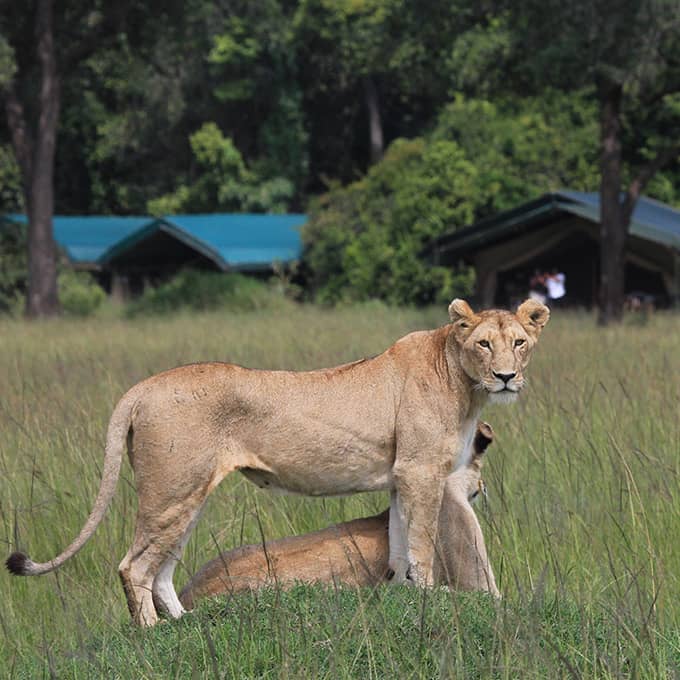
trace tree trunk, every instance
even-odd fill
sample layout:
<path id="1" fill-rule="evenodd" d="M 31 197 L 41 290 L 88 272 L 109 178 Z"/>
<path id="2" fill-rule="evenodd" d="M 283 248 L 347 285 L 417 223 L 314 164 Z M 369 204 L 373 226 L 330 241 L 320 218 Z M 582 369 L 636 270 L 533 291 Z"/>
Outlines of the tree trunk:
<path id="1" fill-rule="evenodd" d="M 602 325 L 620 321 L 623 315 L 625 262 L 625 246 L 629 220 L 625 218 L 621 197 L 621 144 L 620 135 L 621 129 L 620 110 L 622 95 L 622 88 L 617 85 L 600 91 L 601 115 L 601 174 L 600 197 L 601 237 L 600 239 L 601 269 L 598 323 Z"/>
<path id="2" fill-rule="evenodd" d="M 375 164 L 381 160 L 384 150 L 384 140 L 382 122 L 380 113 L 378 93 L 372 78 L 368 77 L 364 80 L 364 87 L 369 119 L 370 151 L 370 156 L 371 164 Z"/>
<path id="3" fill-rule="evenodd" d="M 53 236 L 54 188 L 53 180 L 57 129 L 60 104 L 60 86 L 57 70 L 53 36 L 52 0 L 39 0 L 36 13 L 37 54 L 41 67 L 41 78 L 38 117 L 26 202 L 29 222 L 28 235 L 28 287 L 26 303 L 26 315 L 31 318 L 55 315 L 60 311 L 57 290 L 57 251 Z"/>

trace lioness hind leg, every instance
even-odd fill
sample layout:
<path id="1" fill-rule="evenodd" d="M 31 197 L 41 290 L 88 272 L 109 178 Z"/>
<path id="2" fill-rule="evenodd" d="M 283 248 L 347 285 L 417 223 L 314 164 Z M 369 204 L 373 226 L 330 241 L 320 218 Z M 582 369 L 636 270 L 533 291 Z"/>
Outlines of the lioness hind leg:
<path id="1" fill-rule="evenodd" d="M 175 618 L 180 617 L 185 611 L 179 601 L 172 582 L 174 570 L 199 515 L 206 498 L 205 489 L 199 489 L 179 502 L 167 503 L 162 511 L 158 502 L 146 503 L 140 499 L 135 538 L 132 546 L 120 565 L 119 570 L 131 614 L 136 623 L 143 626 L 152 626 L 157 622 L 158 616 L 155 604 Z"/>
<path id="2" fill-rule="evenodd" d="M 179 618 L 186 612 L 178 597 L 173 584 L 173 577 L 175 569 L 182 555 L 193 529 L 196 525 L 201 514 L 202 506 L 195 511 L 194 516 L 185 530 L 183 535 L 175 549 L 162 565 L 153 583 L 153 598 L 157 608 L 161 609 L 174 618 Z"/>
<path id="3" fill-rule="evenodd" d="M 128 604 L 129 611 L 136 624 L 143 626 L 153 626 L 159 620 L 153 600 L 153 586 L 155 575 L 165 559 L 164 555 L 158 553 L 148 546 L 138 547 L 137 536 L 132 547 L 119 565 L 119 573 Z"/>

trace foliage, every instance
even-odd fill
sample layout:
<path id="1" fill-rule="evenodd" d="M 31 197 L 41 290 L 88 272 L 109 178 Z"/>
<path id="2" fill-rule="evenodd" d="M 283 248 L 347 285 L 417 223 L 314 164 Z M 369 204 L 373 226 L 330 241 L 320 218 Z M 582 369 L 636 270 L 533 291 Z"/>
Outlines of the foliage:
<path id="1" fill-rule="evenodd" d="M 21 212 L 23 209 L 23 200 L 20 170 L 13 154 L 9 146 L 0 144 L 0 213 L 5 212 Z"/>
<path id="2" fill-rule="evenodd" d="M 55 15 L 55 45 L 62 94 L 55 177 L 55 212 L 65 214 L 195 211 L 303 211 L 312 204 L 316 223 L 328 225 L 328 234 L 311 226 L 321 243 L 311 254 L 315 282 L 322 300 L 362 299 L 376 295 L 387 300 L 427 301 L 454 290 L 467 291 L 469 280 L 441 271 L 424 272 L 407 252 L 418 247 L 425 235 L 419 231 L 408 244 L 379 225 L 393 213 L 381 187 L 374 210 L 365 207 L 377 182 L 364 176 L 370 164 L 370 110 L 375 112 L 386 148 L 395 140 L 410 139 L 416 143 L 455 142 L 474 171 L 467 197 L 473 220 L 559 187 L 594 190 L 600 185 L 597 163 L 599 104 L 604 85 L 621 85 L 624 99 L 621 124 L 623 186 L 680 136 L 677 50 L 680 38 L 680 6 L 673 0 L 617 0 L 613 3 L 540 1 L 474 3 L 469 0 L 408 2 L 404 0 L 299 0 L 151 2 L 121 0 L 113 5 L 67 0 Z M 7 88 L 14 78 L 28 118 L 34 118 L 40 70 L 34 47 L 33 5 L 0 0 L 0 87 Z M 10 123 L 0 123 L 0 210 L 22 210 L 22 188 L 16 163 L 10 156 Z M 680 164 L 675 157 L 666 170 L 655 173 L 644 191 L 655 198 L 680 205 Z M 366 190 L 361 209 L 348 205 Z"/>
<path id="3" fill-rule="evenodd" d="M 179 185 L 173 193 L 150 201 L 148 207 L 150 213 L 159 215 L 186 212 L 284 212 L 293 193 L 291 182 L 283 178 L 262 180 L 246 167 L 241 155 L 230 139 L 225 138 L 215 123 L 206 123 L 189 138 L 197 168 L 196 177 L 191 181 Z"/>
<path id="4" fill-rule="evenodd" d="M 26 227 L 13 222 L 0 220 L 0 313 L 15 312 L 21 307 L 26 289 L 28 274 L 26 252 Z"/>
<path id="5" fill-rule="evenodd" d="M 253 278 L 233 273 L 222 273 L 185 269 L 166 282 L 145 291 L 140 298 L 130 303 L 127 308 L 127 315 L 131 317 L 158 314 L 170 314 L 183 309 L 203 310 L 222 309 L 229 311 L 242 311 L 262 309 L 274 304 L 274 297 L 265 284 Z"/>
<path id="6" fill-rule="evenodd" d="M 548 89 L 542 96 L 521 99 L 509 98 L 495 102 L 485 99 L 469 98 L 459 94 L 442 109 L 432 136 L 432 140 L 453 139 L 460 145 L 479 174 L 475 199 L 475 219 L 512 208 L 543 193 L 564 188 L 587 191 L 597 190 L 598 182 L 597 116 L 596 107 L 588 91 L 568 95 Z"/>
<path id="7" fill-rule="evenodd" d="M 382 299 L 392 303 L 426 303 L 448 299 L 453 295 L 470 293 L 470 272 L 462 271 L 455 275 L 446 268 L 426 266 L 418 256 L 425 243 L 453 225 L 465 225 L 472 217 L 474 208 L 473 199 L 477 177 L 476 169 L 465 157 L 459 145 L 453 141 L 440 140 L 429 143 L 422 139 L 397 140 L 391 145 L 382 161 L 371 168 L 366 177 L 347 187 L 333 190 L 312 211 L 309 224 L 304 228 L 303 237 L 307 247 L 305 258 L 312 272 L 313 284 L 321 301 Z"/>
<path id="8" fill-rule="evenodd" d="M 292 24 L 292 41 L 309 122 L 311 164 L 320 179 L 327 176 L 346 182 L 356 177 L 357 169 L 365 169 L 369 162 L 369 101 L 373 92 L 380 123 L 386 143 L 396 138 L 417 136 L 431 123 L 439 107 L 447 98 L 454 79 L 448 65 L 448 51 L 457 32 L 469 21 L 464 3 L 429 0 L 415 3 L 404 0 L 361 0 L 350 2 L 339 0 L 303 0 L 297 5 Z"/>
<path id="9" fill-rule="evenodd" d="M 377 92 L 386 145 L 398 137 L 424 136 L 448 105 L 459 97 L 491 103 L 499 118 L 545 115 L 536 108 L 557 100 L 573 114 L 583 107 L 585 127 L 571 126 L 561 142 L 577 151 L 571 136 L 585 137 L 596 100 L 594 72 L 626 76 L 625 160 L 631 167 L 648 158 L 668 140 L 677 137 L 677 100 L 669 93 L 678 70 L 662 70 L 679 32 L 672 14 L 677 4 L 668 0 L 617 0 L 616 5 L 527 1 L 511 7 L 504 1 L 485 8 L 466 1 L 429 0 L 415 4 L 399 0 L 364 0 L 349 3 L 326 0 L 264 1 L 233 0 L 228 7 L 202 0 L 180 3 L 145 3 L 123 0 L 116 8 L 70 0 L 56 18 L 57 51 L 63 64 L 94 29 L 103 35 L 96 48 L 64 77 L 56 178 L 56 213 L 143 214 L 149 201 L 166 195 L 181 206 L 183 195 L 206 174 L 220 174 L 198 164 L 189 139 L 204 125 L 214 123 L 260 182 L 282 177 L 291 184 L 282 192 L 277 183 L 254 203 L 285 205 L 300 210 L 331 181 L 349 183 L 365 170 L 369 154 L 365 83 L 370 79 Z M 0 35 L 0 84 L 15 74 L 17 63 L 30 63 L 33 31 L 24 4 L 3 2 L 5 18 Z M 679 201 L 678 163 L 650 187 L 650 193 L 664 200 Z M 202 210 L 220 210 L 217 189 L 201 196 Z M 543 145 L 541 125 L 534 126 L 531 144 Z M 9 146 L 9 129 L 1 125 L 0 146 Z M 599 136 L 595 130 L 585 164 L 589 164 Z M 482 113 L 467 120 L 469 127 L 484 124 Z M 493 167 L 470 156 L 482 173 Z M 520 144 L 524 128 L 517 126 L 514 143 Z M 37 82 L 37 71 L 26 71 L 29 82 Z M 545 41 L 544 35 L 561 35 L 560 41 Z M 559 118 L 559 107 L 553 106 L 549 117 Z M 212 178 L 213 189 L 221 185 L 221 177 Z M 554 136 L 560 125 L 556 124 L 546 134 Z M 3 174 L 0 191 L 7 186 Z"/>
<path id="10" fill-rule="evenodd" d="M 484 19 L 475 22 L 466 30 L 460 31 L 454 38 L 447 65 L 453 80 L 453 94 L 464 93 L 487 97 L 502 88 L 506 72 L 498 67 L 498 63 L 506 63 L 511 54 L 512 34 L 503 18 L 491 16 L 488 21 Z"/>
<path id="11" fill-rule="evenodd" d="M 622 319 L 624 303 L 624 251 L 630 220 L 638 199 L 656 172 L 680 160 L 680 112 L 674 104 L 680 92 L 680 65 L 674 55 L 680 50 L 680 5 L 674 0 L 616 0 L 606 3 L 575 0 L 567 7 L 555 0 L 524 0 L 517 9 L 504 14 L 513 38 L 513 72 L 506 85 L 538 93 L 550 86 L 570 92 L 590 86 L 598 105 L 600 125 L 600 218 L 602 229 L 599 299 L 600 323 L 604 325 Z M 559 31 L 560 41 L 545 40 L 555 31 Z"/>
<path id="12" fill-rule="evenodd" d="M 253 3 L 246 0 L 231 2 L 231 10 L 218 24 L 208 56 L 211 72 L 216 81 L 213 92 L 223 111 L 227 108 L 242 120 L 256 119 L 258 123 L 252 132 L 253 164 L 264 177 L 284 176 L 291 181 L 298 195 L 303 191 L 309 170 L 309 137 L 304 112 L 303 92 L 297 76 L 298 70 L 291 30 L 292 16 L 295 6 L 275 0 Z"/>
<path id="13" fill-rule="evenodd" d="M 58 277 L 59 300 L 63 311 L 69 316 L 86 317 L 92 315 L 102 304 L 106 298 L 106 294 L 89 273 L 75 271 L 69 268 L 63 268 Z"/>
<path id="14" fill-rule="evenodd" d="M 6 36 L 0 33 L 0 90 L 10 83 L 16 72 L 17 67 L 14 50 L 7 40 Z"/>

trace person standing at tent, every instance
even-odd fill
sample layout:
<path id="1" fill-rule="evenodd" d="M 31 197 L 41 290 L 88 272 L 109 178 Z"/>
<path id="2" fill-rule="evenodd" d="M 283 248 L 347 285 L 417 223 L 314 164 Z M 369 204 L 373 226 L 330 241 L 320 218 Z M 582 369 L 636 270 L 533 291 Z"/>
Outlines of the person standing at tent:
<path id="1" fill-rule="evenodd" d="M 566 277 L 564 273 L 558 271 L 555 267 L 546 278 L 546 283 L 548 294 L 548 305 L 552 307 L 561 307 L 566 294 Z"/>

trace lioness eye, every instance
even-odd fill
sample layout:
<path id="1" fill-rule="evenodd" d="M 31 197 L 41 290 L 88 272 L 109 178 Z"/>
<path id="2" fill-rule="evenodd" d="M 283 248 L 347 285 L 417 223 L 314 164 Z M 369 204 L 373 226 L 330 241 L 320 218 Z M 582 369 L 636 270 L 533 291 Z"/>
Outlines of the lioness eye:
<path id="1" fill-rule="evenodd" d="M 480 340 L 479 343 L 479 345 L 483 347 L 488 348 L 490 347 L 490 343 L 486 340 Z"/>
<path id="2" fill-rule="evenodd" d="M 520 338 L 521 339 L 516 339 L 514 343 L 515 347 L 519 347 L 525 344 L 525 340 Z"/>

